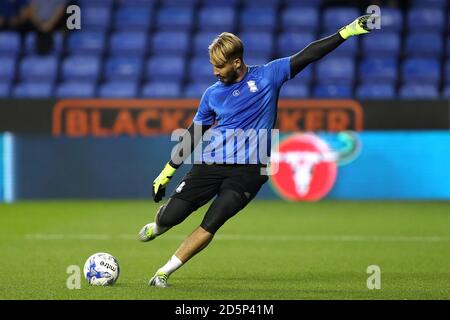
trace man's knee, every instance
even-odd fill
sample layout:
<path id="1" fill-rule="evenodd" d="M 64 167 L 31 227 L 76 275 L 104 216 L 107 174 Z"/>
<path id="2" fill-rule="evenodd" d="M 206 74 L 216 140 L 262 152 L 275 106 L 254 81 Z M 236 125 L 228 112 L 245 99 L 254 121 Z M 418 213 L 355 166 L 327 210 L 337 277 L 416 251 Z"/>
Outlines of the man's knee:
<path id="1" fill-rule="evenodd" d="M 211 206 L 208 210 L 201 224 L 201 227 L 212 234 L 215 234 L 220 227 L 228 220 L 245 207 L 248 202 L 246 198 L 238 192 L 234 190 L 229 189 L 222 192 L 222 194 L 217 198 L 216 198 Z"/>
<path id="2" fill-rule="evenodd" d="M 196 206 L 191 202 L 176 198 L 170 198 L 167 203 L 166 203 L 160 207 L 156 215 L 156 222 L 159 226 L 166 227 L 172 227 L 180 223 L 188 216 L 194 211 L 196 210 Z"/>
<path id="3" fill-rule="evenodd" d="M 158 225 L 162 226 L 166 226 L 164 222 L 165 222 L 164 215 L 164 211 L 166 207 L 167 203 L 165 204 L 160 206 L 156 214 L 155 221 Z"/>

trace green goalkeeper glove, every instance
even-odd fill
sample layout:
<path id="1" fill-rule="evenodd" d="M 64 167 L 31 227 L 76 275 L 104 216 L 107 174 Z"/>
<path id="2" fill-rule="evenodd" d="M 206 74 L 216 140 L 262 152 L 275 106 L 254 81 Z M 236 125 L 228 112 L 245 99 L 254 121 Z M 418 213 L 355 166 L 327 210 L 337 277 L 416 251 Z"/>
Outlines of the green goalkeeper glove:
<path id="1" fill-rule="evenodd" d="M 167 163 L 164 168 L 158 176 L 153 182 L 152 195 L 155 202 L 158 202 L 162 200 L 162 199 L 165 195 L 165 186 L 167 185 L 174 174 L 177 168 L 173 168 L 169 163 Z"/>
<path id="2" fill-rule="evenodd" d="M 372 19 L 376 20 L 376 19 L 380 18 L 378 16 L 370 15 L 365 15 L 360 17 L 359 17 L 351 23 L 350 24 L 345 26 L 339 30 L 339 34 L 345 39 L 347 39 L 352 36 L 369 33 L 373 30 L 372 26 L 368 25 L 368 21 Z"/>

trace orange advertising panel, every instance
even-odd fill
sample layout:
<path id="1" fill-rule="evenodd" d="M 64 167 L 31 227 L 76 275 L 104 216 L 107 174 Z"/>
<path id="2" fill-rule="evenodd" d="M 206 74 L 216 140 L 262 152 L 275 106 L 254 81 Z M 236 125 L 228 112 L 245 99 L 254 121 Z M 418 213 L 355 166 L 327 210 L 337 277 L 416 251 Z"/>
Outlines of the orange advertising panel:
<path id="1" fill-rule="evenodd" d="M 186 128 L 190 125 L 200 101 L 195 99 L 159 100 L 146 100 L 134 99 L 130 100 L 110 99 L 72 99 L 68 100 L 60 100 L 53 109 L 52 122 L 53 136 L 85 137 L 92 136 L 96 137 L 131 136 L 149 136 L 159 134 L 168 134 L 179 128 Z M 363 110 L 359 102 L 352 100 L 280 100 L 278 106 L 277 128 L 284 132 L 311 131 L 324 131 L 363 130 Z"/>

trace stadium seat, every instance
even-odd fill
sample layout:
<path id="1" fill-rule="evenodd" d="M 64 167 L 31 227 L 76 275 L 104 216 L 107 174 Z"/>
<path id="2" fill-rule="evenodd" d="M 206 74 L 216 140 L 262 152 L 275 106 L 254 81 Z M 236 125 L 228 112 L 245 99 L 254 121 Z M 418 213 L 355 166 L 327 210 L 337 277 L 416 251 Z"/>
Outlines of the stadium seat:
<path id="1" fill-rule="evenodd" d="M 356 96 L 361 99 L 394 99 L 396 95 L 395 92 L 395 86 L 391 84 L 374 84 L 369 83 L 365 84 L 361 84 L 356 91 Z"/>
<path id="2" fill-rule="evenodd" d="M 217 34 L 225 30 L 232 32 L 236 29 L 236 13 L 234 9 L 230 7 L 220 8 L 222 7 L 205 7 L 200 10 L 198 20 L 198 26 L 200 30 L 204 30 L 210 32 L 215 31 L 216 35 Z"/>
<path id="3" fill-rule="evenodd" d="M 322 84 L 334 83 L 341 82 L 347 84 L 354 82 L 355 72 L 355 61 L 350 58 L 343 58 L 328 57 L 330 58 L 325 58 L 317 63 L 316 68 L 316 74 L 318 81 Z"/>
<path id="4" fill-rule="evenodd" d="M 16 85 L 13 90 L 13 98 L 50 98 L 53 93 L 53 87 L 52 83 L 39 81 L 40 82 L 23 82 Z"/>
<path id="5" fill-rule="evenodd" d="M 352 87 L 348 85 L 338 84 L 319 84 L 314 87 L 313 92 L 314 97 L 319 98 L 348 98 L 352 96 Z"/>
<path id="6" fill-rule="evenodd" d="M 403 16 L 401 10 L 397 8 L 382 8 L 381 25 L 381 26 L 383 33 L 389 31 L 394 31 L 398 32 L 402 30 L 403 28 Z"/>
<path id="7" fill-rule="evenodd" d="M 78 3 L 81 7 L 82 8 L 89 6 L 98 6 L 111 7 L 113 4 L 115 0 L 77 0 L 77 5 Z"/>
<path id="8" fill-rule="evenodd" d="M 362 49 L 364 56 L 383 57 L 395 57 L 399 56 L 401 49 L 401 39 L 399 34 L 390 32 L 390 33 L 375 32 L 368 37 L 362 37 Z"/>
<path id="9" fill-rule="evenodd" d="M 5 57 L 0 57 L 0 80 L 2 83 L 7 81 L 9 82 L 15 79 L 16 73 L 16 58 L 15 58 L 11 56 L 3 56 Z"/>
<path id="10" fill-rule="evenodd" d="M 355 20 L 355 18 L 361 15 L 359 9 L 352 7 L 328 7 L 330 8 L 325 8 L 323 12 L 324 30 L 328 30 L 328 32 L 336 31 L 342 27 L 350 23 Z"/>
<path id="11" fill-rule="evenodd" d="M 240 20 L 241 32 L 246 31 L 274 31 L 277 24 L 277 13 L 270 9 L 258 8 L 248 8 L 250 9 L 245 9 L 241 12 L 240 16 Z"/>
<path id="12" fill-rule="evenodd" d="M 110 43 L 110 54 L 113 55 L 142 56 L 146 53 L 147 49 L 147 36 L 146 32 L 139 32 L 141 31 L 131 32 L 121 31 L 115 33 L 111 36 Z"/>
<path id="13" fill-rule="evenodd" d="M 289 32 L 282 33 L 278 36 L 277 43 L 278 52 L 277 53 L 277 57 L 283 57 L 292 55 L 298 52 L 314 41 L 317 40 L 313 33 L 305 33 Z"/>
<path id="14" fill-rule="evenodd" d="M 141 97 L 152 98 L 177 98 L 181 96 L 181 86 L 179 82 L 168 82 L 154 81 L 156 82 L 151 82 L 144 85 L 141 92 Z"/>
<path id="15" fill-rule="evenodd" d="M 445 82 L 449 84 L 450 84 L 450 60 L 447 60 L 445 64 L 445 72 L 444 70 L 445 74 L 444 76 L 445 78 Z"/>
<path id="16" fill-rule="evenodd" d="M 436 59 L 430 59 L 412 58 L 404 60 L 402 68 L 402 78 L 403 82 L 407 82 L 424 83 L 422 82 L 431 83 L 438 83 L 440 80 L 441 71 L 440 70 L 440 62 Z"/>
<path id="17" fill-rule="evenodd" d="M 427 32 L 429 33 L 411 33 L 407 35 L 406 42 L 406 51 L 409 57 L 418 57 L 422 56 L 427 57 L 434 57 L 438 58 L 442 55 L 443 51 L 443 37 L 439 34 L 433 33 Z"/>
<path id="18" fill-rule="evenodd" d="M 319 7 L 325 1 L 321 0 L 284 0 L 285 4 L 289 6 L 304 6 Z"/>
<path id="19" fill-rule="evenodd" d="M 281 13 L 281 23 L 283 30 L 287 31 L 291 31 L 306 30 L 309 32 L 315 33 L 319 26 L 319 12 L 318 8 L 310 7 L 288 7 Z"/>
<path id="20" fill-rule="evenodd" d="M 200 4 L 205 7 L 230 7 L 235 8 L 239 5 L 241 0 L 200 0 Z"/>
<path id="21" fill-rule="evenodd" d="M 446 40 L 446 56 L 449 57 L 450 57 L 450 36 L 446 37 L 445 42 Z"/>
<path id="22" fill-rule="evenodd" d="M 163 8 L 159 9 L 156 15 L 156 27 L 160 30 L 177 30 L 177 29 L 186 31 L 191 29 L 194 21 L 193 10 L 192 8 L 168 7 Z"/>
<path id="23" fill-rule="evenodd" d="M 2 31 L 4 32 L 0 32 L 0 55 L 3 56 L 10 55 L 14 56 L 16 55 L 20 52 L 21 48 L 21 41 L 20 36 L 18 33 L 10 31 Z"/>
<path id="24" fill-rule="evenodd" d="M 36 33 L 34 32 L 30 32 L 26 34 L 25 39 L 25 48 L 26 52 L 28 55 L 32 55 L 37 54 L 36 47 Z M 53 36 L 53 49 L 51 53 L 53 55 L 57 55 L 63 52 L 63 37 L 61 33 L 55 33 Z"/>
<path id="25" fill-rule="evenodd" d="M 164 0 L 160 2 L 165 6 L 169 6 L 179 8 L 193 8 L 197 6 L 197 4 L 202 0 Z"/>
<path id="26" fill-rule="evenodd" d="M 437 86 L 428 84 L 406 84 L 401 87 L 399 95 L 401 99 L 437 99 L 439 96 L 439 94 Z"/>
<path id="27" fill-rule="evenodd" d="M 114 27 L 117 29 L 122 29 L 127 31 L 136 30 L 142 30 L 144 31 L 148 29 L 152 23 L 152 8 L 145 6 L 138 6 L 134 7 L 130 6 L 123 7 L 119 7 L 115 13 L 114 20 Z"/>
<path id="28" fill-rule="evenodd" d="M 185 86 L 183 95 L 187 98 L 201 98 L 205 90 L 210 86 L 214 84 L 213 82 L 193 82 L 189 83 Z"/>
<path id="29" fill-rule="evenodd" d="M 112 6 L 101 6 L 97 5 L 93 6 L 93 4 L 82 7 L 82 27 L 84 30 L 99 31 L 104 32 L 108 30 L 110 25 L 112 10 Z"/>
<path id="30" fill-rule="evenodd" d="M 280 98 L 305 98 L 309 97 L 310 93 L 309 87 L 307 84 L 288 81 L 288 82 L 283 85 L 280 92 Z"/>
<path id="31" fill-rule="evenodd" d="M 99 32 L 78 31 L 70 33 L 67 50 L 71 54 L 78 55 L 82 54 L 93 55 L 99 55 L 103 53 L 105 47 L 106 39 L 105 33 Z"/>
<path id="32" fill-rule="evenodd" d="M 62 66 L 62 78 L 66 81 L 90 81 L 95 82 L 99 79 L 101 68 L 101 63 L 100 58 L 96 57 L 80 56 L 70 56 L 63 61 Z"/>
<path id="33" fill-rule="evenodd" d="M 9 97 L 11 89 L 11 84 L 8 82 L 0 82 L 0 98 L 5 98 Z"/>
<path id="34" fill-rule="evenodd" d="M 143 6 L 148 7 L 152 7 L 156 4 L 157 4 L 159 0 L 116 0 L 115 3 L 116 1 L 119 6 L 134 6 L 134 7 L 138 6 L 143 7 Z"/>
<path id="35" fill-rule="evenodd" d="M 87 81 L 79 82 L 75 82 L 72 81 L 68 82 L 60 83 L 56 90 L 56 97 L 61 98 L 88 98 L 95 97 L 96 93 L 95 91 L 96 87 L 95 82 L 85 82 Z"/>
<path id="36" fill-rule="evenodd" d="M 138 86 L 136 82 L 112 81 L 113 82 L 108 82 L 101 85 L 99 91 L 99 96 L 103 98 L 133 98 L 137 96 L 138 90 Z"/>
<path id="37" fill-rule="evenodd" d="M 185 60 L 183 57 L 175 56 L 154 56 L 148 60 L 146 68 L 146 78 L 156 80 L 163 80 L 181 81 L 185 76 L 186 69 L 185 66 Z"/>
<path id="38" fill-rule="evenodd" d="M 151 49 L 153 54 L 171 54 L 182 55 L 186 54 L 191 44 L 189 41 L 189 37 L 188 33 L 179 31 L 178 32 L 170 31 L 163 31 L 159 32 L 156 32 L 153 36 L 150 43 Z"/>
<path id="39" fill-rule="evenodd" d="M 55 80 L 58 75 L 58 59 L 54 56 L 28 56 L 21 60 L 20 69 L 20 76 L 21 80 L 26 81 L 46 81 L 50 82 Z"/>
<path id="40" fill-rule="evenodd" d="M 428 8 L 430 7 L 434 7 L 442 9 L 448 5 L 447 0 L 411 0 L 411 3 L 413 7 L 424 7 Z"/>
<path id="41" fill-rule="evenodd" d="M 361 61 L 359 71 L 359 81 L 364 82 L 371 83 L 376 82 L 391 83 L 395 83 L 398 78 L 398 66 L 397 59 L 393 58 L 376 58 L 372 57 L 370 58 L 366 58 Z"/>
<path id="42" fill-rule="evenodd" d="M 271 56 L 267 55 L 261 55 L 255 54 L 257 55 L 250 54 L 246 54 L 244 59 L 246 64 L 249 65 L 263 65 L 271 61 Z"/>
<path id="43" fill-rule="evenodd" d="M 407 23 L 408 25 L 408 29 L 412 31 L 418 31 L 422 32 L 427 31 L 443 32 L 445 28 L 445 18 L 444 13 L 441 9 L 437 8 L 430 8 L 413 8 L 409 10 L 408 15 L 408 19 Z"/>
<path id="44" fill-rule="evenodd" d="M 217 32 L 203 31 L 198 33 L 197 33 L 194 38 L 194 54 L 201 54 L 208 55 L 208 46 L 211 44 L 215 37 L 217 37 L 218 33 Z"/>
<path id="45" fill-rule="evenodd" d="M 189 77 L 190 81 L 207 82 L 213 83 L 217 81 L 217 78 L 214 76 L 213 69 L 208 56 L 194 56 L 191 60 L 189 64 Z"/>
<path id="46" fill-rule="evenodd" d="M 129 80 L 139 80 L 142 75 L 143 65 L 143 61 L 141 58 L 133 57 L 110 57 L 106 62 L 104 75 L 106 79 L 110 81 Z"/>
<path id="47" fill-rule="evenodd" d="M 281 4 L 282 0 L 246 0 L 244 1 L 243 2 L 244 8 L 261 8 L 270 9 L 274 11 L 277 11 Z"/>
<path id="48" fill-rule="evenodd" d="M 246 54 L 259 55 L 270 55 L 271 57 L 274 45 L 274 41 L 272 33 L 268 32 L 258 32 L 242 32 L 239 36 L 244 45 L 245 50 Z"/>
<path id="49" fill-rule="evenodd" d="M 442 93 L 441 97 L 446 99 L 450 99 L 450 85 L 446 85 L 442 91 Z"/>

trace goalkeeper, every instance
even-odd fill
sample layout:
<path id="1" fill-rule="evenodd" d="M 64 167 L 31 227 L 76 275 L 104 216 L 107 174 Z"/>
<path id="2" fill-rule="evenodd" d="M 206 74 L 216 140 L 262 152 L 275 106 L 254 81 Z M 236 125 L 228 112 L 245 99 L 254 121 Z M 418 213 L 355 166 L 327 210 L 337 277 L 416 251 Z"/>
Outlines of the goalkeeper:
<path id="1" fill-rule="evenodd" d="M 159 208 L 154 222 L 146 224 L 139 232 L 139 239 L 144 242 L 152 240 L 181 222 L 192 213 L 215 197 L 207 211 L 201 224 L 187 237 L 167 263 L 159 269 L 150 280 L 149 285 L 164 288 L 168 286 L 167 281 L 169 276 L 210 243 L 218 229 L 229 219 L 245 207 L 256 195 L 262 186 L 268 179 L 267 175 L 261 174 L 262 170 L 269 162 L 259 158 L 256 163 L 252 163 L 250 155 L 255 153 L 258 148 L 259 138 L 256 144 L 244 144 L 246 158 L 243 164 L 235 160 L 238 147 L 230 148 L 222 148 L 230 141 L 224 131 L 243 130 L 270 131 L 275 127 L 279 92 L 283 83 L 295 76 L 311 63 L 320 59 L 335 49 L 351 36 L 368 33 L 372 30 L 367 23 L 379 17 L 367 15 L 358 18 L 350 24 L 342 28 L 333 35 L 314 42 L 293 56 L 275 60 L 263 66 L 247 66 L 243 59 L 243 45 L 239 38 L 230 33 L 221 33 L 208 48 L 214 75 L 220 80 L 204 91 L 199 107 L 192 123 L 181 139 L 173 156 L 153 183 L 153 200 L 158 203 L 165 194 L 165 189 L 176 170 L 191 153 L 205 132 L 215 124 L 214 131 L 220 133 L 202 152 L 202 162 L 195 164 L 181 181 L 166 203 Z"/>

